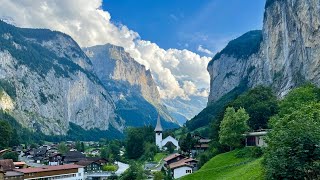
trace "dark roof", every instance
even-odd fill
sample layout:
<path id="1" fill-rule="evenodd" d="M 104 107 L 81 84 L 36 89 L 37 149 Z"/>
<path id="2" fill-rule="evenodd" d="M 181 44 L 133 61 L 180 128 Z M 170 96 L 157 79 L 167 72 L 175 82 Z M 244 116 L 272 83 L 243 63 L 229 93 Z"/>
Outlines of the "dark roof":
<path id="1" fill-rule="evenodd" d="M 34 150 L 34 155 L 37 156 L 42 156 L 46 154 L 47 152 L 47 148 L 46 147 L 42 147 Z"/>
<path id="2" fill-rule="evenodd" d="M 86 158 L 86 156 L 80 152 L 76 151 L 71 151 L 67 152 L 64 156 L 63 161 L 66 162 L 77 162 L 83 160 L 87 159 Z"/>
<path id="3" fill-rule="evenodd" d="M 9 177 L 22 176 L 24 175 L 24 173 L 15 171 L 8 171 L 5 173 L 5 177 Z"/>
<path id="4" fill-rule="evenodd" d="M 80 161 L 75 163 L 75 164 L 83 166 L 87 166 L 93 163 L 96 164 L 101 165 L 93 161 L 83 160 Z"/>
<path id="5" fill-rule="evenodd" d="M 71 151 L 67 152 L 64 156 L 64 157 L 73 158 L 85 158 L 85 155 L 78 151 Z"/>
<path id="6" fill-rule="evenodd" d="M 3 171 L 7 171 L 15 169 L 15 167 L 12 159 L 3 159 L 5 160 L 0 160 L 0 165 L 3 169 Z"/>
<path id="7" fill-rule="evenodd" d="M 172 154 L 168 156 L 165 158 L 164 157 L 164 161 L 166 161 L 166 162 L 178 157 L 186 157 L 178 153 L 173 153 L 175 154 Z"/>

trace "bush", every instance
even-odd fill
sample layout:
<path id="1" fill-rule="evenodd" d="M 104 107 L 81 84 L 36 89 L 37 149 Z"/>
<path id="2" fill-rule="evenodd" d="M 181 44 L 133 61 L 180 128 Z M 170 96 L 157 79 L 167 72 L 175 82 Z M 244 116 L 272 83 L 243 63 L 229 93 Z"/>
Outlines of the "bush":
<path id="1" fill-rule="evenodd" d="M 117 167 L 113 165 L 104 165 L 102 168 L 103 171 L 115 172 L 117 169 Z"/>
<path id="2" fill-rule="evenodd" d="M 18 160 L 18 154 L 15 152 L 9 152 L 5 153 L 2 157 L 4 159 L 11 159 L 15 162 L 19 161 Z"/>
<path id="3" fill-rule="evenodd" d="M 234 155 L 238 158 L 258 158 L 262 156 L 263 154 L 262 148 L 258 147 L 246 147 L 241 149 Z"/>

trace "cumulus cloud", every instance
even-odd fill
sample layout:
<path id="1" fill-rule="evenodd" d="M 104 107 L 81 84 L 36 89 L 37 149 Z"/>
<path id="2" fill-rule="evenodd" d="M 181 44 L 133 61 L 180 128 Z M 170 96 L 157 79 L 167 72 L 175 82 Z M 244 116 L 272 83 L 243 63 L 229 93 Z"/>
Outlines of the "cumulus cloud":
<path id="1" fill-rule="evenodd" d="M 5 17 L 13 19 L 14 23 L 19 26 L 37 28 L 47 28 L 64 32 L 72 37 L 78 42 L 80 46 L 85 47 L 109 43 L 124 47 L 127 52 L 140 63 L 151 69 L 152 74 L 158 84 L 158 88 L 162 98 L 172 99 L 178 97 L 185 99 L 192 95 L 201 96 L 207 95 L 207 93 L 197 89 L 209 87 L 209 76 L 205 69 L 210 59 L 209 57 L 202 57 L 197 54 L 187 50 L 170 49 L 166 50 L 162 49 L 156 44 L 146 40 L 142 40 L 137 32 L 130 30 L 126 25 L 115 25 L 111 20 L 111 15 L 102 9 L 102 0 L 54 0 L 56 1 L 48 0 L 0 0 L 1 4 L 0 9 L 0 18 Z"/>
<path id="2" fill-rule="evenodd" d="M 213 54 L 213 52 L 207 49 L 202 47 L 202 45 L 199 45 L 197 50 L 200 52 L 202 52 L 212 56 Z"/>

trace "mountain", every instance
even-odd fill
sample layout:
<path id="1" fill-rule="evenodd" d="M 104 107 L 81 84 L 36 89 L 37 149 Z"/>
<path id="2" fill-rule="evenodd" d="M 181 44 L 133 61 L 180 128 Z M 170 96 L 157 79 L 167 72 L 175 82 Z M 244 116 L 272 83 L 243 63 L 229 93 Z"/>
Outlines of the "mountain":
<path id="1" fill-rule="evenodd" d="M 150 70 L 146 70 L 145 66 L 141 65 L 130 56 L 122 47 L 107 44 L 105 45 L 100 45 L 83 49 L 91 60 L 95 71 L 97 75 L 111 95 L 116 105 L 118 115 L 125 120 L 127 126 L 132 126 L 155 125 L 158 113 L 158 111 L 163 121 L 163 126 L 168 128 L 177 127 L 177 123 L 170 115 L 166 107 L 161 102 L 159 93 L 156 84 L 153 79 Z"/>
<path id="2" fill-rule="evenodd" d="M 198 96 L 190 96 L 188 100 L 183 99 L 178 97 L 174 99 L 164 99 L 162 100 L 164 104 L 168 107 L 169 111 L 173 114 L 179 114 L 183 116 L 183 117 L 178 118 L 180 119 L 182 124 L 183 124 L 187 121 L 185 120 L 190 120 L 194 115 L 198 113 L 205 107 L 206 107 L 207 102 L 207 98 L 206 97 Z"/>
<path id="3" fill-rule="evenodd" d="M 97 128 L 103 130 L 108 130 L 112 128 L 122 131 L 124 127 L 124 122 L 117 116 L 115 105 L 111 97 L 98 78 L 93 72 L 93 67 L 90 60 L 72 38 L 62 33 L 43 29 L 32 29 L 18 28 L 0 21 L 0 91 L 1 89 L 0 107 L 16 119 L 23 126 L 35 131 L 40 131 L 48 135 L 64 135 L 68 132 L 70 122 L 87 130 Z"/>
<path id="4" fill-rule="evenodd" d="M 265 8 L 263 27 L 262 31 L 251 31 L 232 41 L 210 61 L 207 68 L 210 75 L 210 92 L 208 102 L 207 112 L 205 116 L 212 118 L 217 114 L 209 112 L 210 107 L 214 107 L 223 101 L 225 103 L 230 102 L 233 98 L 250 88 L 260 85 L 270 86 L 276 92 L 278 97 L 280 98 L 287 94 L 290 90 L 304 83 L 310 82 L 320 86 L 320 60 L 319 56 L 320 48 L 320 18 L 319 14 L 320 8 L 318 0 L 303 1 L 287 0 L 267 0 Z"/>

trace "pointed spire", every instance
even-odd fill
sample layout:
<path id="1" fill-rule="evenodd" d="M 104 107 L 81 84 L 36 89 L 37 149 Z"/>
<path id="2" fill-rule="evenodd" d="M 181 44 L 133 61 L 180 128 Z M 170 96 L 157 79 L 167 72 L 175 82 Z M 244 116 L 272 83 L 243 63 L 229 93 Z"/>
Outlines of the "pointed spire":
<path id="1" fill-rule="evenodd" d="M 154 131 L 157 132 L 162 132 L 163 130 L 162 126 L 161 125 L 160 116 L 158 113 L 158 117 L 156 126 Z"/>

